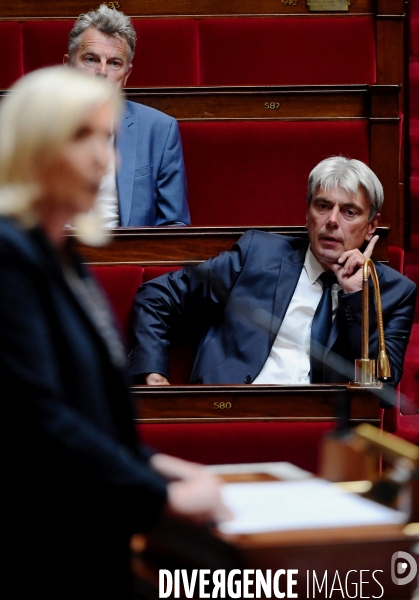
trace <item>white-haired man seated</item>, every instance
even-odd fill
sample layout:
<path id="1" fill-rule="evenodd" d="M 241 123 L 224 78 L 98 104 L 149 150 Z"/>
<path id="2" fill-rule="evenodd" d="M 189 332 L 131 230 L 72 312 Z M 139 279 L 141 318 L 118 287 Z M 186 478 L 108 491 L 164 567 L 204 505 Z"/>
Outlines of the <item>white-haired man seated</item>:
<path id="1" fill-rule="evenodd" d="M 231 249 L 199 265 L 162 276 L 143 285 L 138 292 L 134 304 L 136 345 L 131 354 L 131 375 L 139 376 L 148 384 L 168 384 L 168 359 L 169 333 L 174 320 L 180 315 L 198 314 L 207 324 L 201 338 L 190 379 L 190 383 L 223 384 L 298 384 L 348 381 L 353 379 L 353 369 L 344 367 L 361 356 L 361 292 L 363 263 L 371 256 L 378 237 L 375 233 L 383 200 L 382 185 L 372 170 L 360 161 L 341 157 L 331 157 L 320 162 L 311 172 L 308 183 L 307 220 L 308 240 L 248 230 Z M 416 287 L 412 282 L 388 266 L 376 264 L 382 299 L 386 345 L 391 367 L 393 385 L 397 385 L 402 375 L 404 357 L 413 321 Z M 377 326 L 372 317 L 370 333 L 370 356 L 377 355 Z"/>

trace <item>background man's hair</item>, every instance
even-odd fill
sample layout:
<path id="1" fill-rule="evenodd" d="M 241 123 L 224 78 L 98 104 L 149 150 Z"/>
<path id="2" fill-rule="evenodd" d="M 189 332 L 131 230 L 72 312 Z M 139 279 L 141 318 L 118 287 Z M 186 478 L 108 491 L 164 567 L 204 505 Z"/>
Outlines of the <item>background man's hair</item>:
<path id="1" fill-rule="evenodd" d="M 126 39 L 129 51 L 128 58 L 128 68 L 130 65 L 135 52 L 136 38 L 136 33 L 130 17 L 125 15 L 123 12 L 108 8 L 107 6 L 102 4 L 97 10 L 93 10 L 79 16 L 74 25 L 69 35 L 69 40 L 68 51 L 71 64 L 73 61 L 83 33 L 90 27 L 91 27 L 104 34 L 111 35 L 121 39 Z"/>
<path id="2" fill-rule="evenodd" d="M 313 198 L 320 189 L 326 191 L 340 186 L 349 194 L 356 195 L 360 186 L 365 190 L 367 198 L 370 204 L 370 211 L 369 220 L 371 221 L 380 212 L 384 197 L 383 188 L 381 183 L 375 174 L 369 167 L 359 160 L 346 158 L 342 156 L 332 156 L 320 162 L 310 173 L 308 183 L 307 203 L 310 207 Z"/>

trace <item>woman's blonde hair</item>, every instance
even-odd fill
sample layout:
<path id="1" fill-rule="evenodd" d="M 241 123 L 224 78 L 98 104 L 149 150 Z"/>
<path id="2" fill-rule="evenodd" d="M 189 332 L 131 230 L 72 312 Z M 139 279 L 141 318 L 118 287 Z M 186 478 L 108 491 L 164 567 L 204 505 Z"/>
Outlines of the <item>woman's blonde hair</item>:
<path id="1" fill-rule="evenodd" d="M 0 105 L 0 215 L 13 216 L 24 224 L 37 223 L 36 202 L 40 195 L 40 190 L 37 184 L 37 170 L 52 161 L 57 150 L 72 137 L 90 111 L 105 104 L 110 106 L 115 112 L 116 121 L 121 108 L 121 100 L 117 90 L 109 85 L 104 79 L 88 76 L 72 68 L 58 67 L 51 67 L 32 72 L 20 79 L 12 86 Z"/>

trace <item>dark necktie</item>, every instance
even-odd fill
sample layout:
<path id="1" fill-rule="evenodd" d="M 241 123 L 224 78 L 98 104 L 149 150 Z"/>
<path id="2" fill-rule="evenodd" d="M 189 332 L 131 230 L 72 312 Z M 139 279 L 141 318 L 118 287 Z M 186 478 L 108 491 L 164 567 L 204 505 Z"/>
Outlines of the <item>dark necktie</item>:
<path id="1" fill-rule="evenodd" d="M 313 318 L 311 333 L 310 350 L 311 376 L 310 377 L 311 383 L 323 383 L 323 363 L 325 347 L 329 336 L 332 324 L 332 303 L 331 290 L 333 283 L 336 283 L 336 276 L 330 272 L 323 272 L 319 277 L 323 285 L 323 293 Z"/>

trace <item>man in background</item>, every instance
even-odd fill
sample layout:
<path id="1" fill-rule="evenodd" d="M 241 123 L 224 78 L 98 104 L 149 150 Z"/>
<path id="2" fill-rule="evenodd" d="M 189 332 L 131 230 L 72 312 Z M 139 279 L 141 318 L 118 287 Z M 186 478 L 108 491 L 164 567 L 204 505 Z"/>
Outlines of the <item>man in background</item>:
<path id="1" fill-rule="evenodd" d="M 130 226 L 189 225 L 190 219 L 187 201 L 187 187 L 181 141 L 178 125 L 175 119 L 155 109 L 126 100 L 124 113 L 120 124 L 116 129 L 116 139 L 109 142 L 115 145 L 117 153 L 102 181 L 96 207 L 106 227 Z M 64 57 L 64 63 L 94 76 L 106 77 L 113 85 L 122 90 L 131 72 L 136 40 L 136 34 L 130 18 L 117 10 L 102 5 L 96 10 L 80 15 L 69 35 L 68 53 Z"/>

